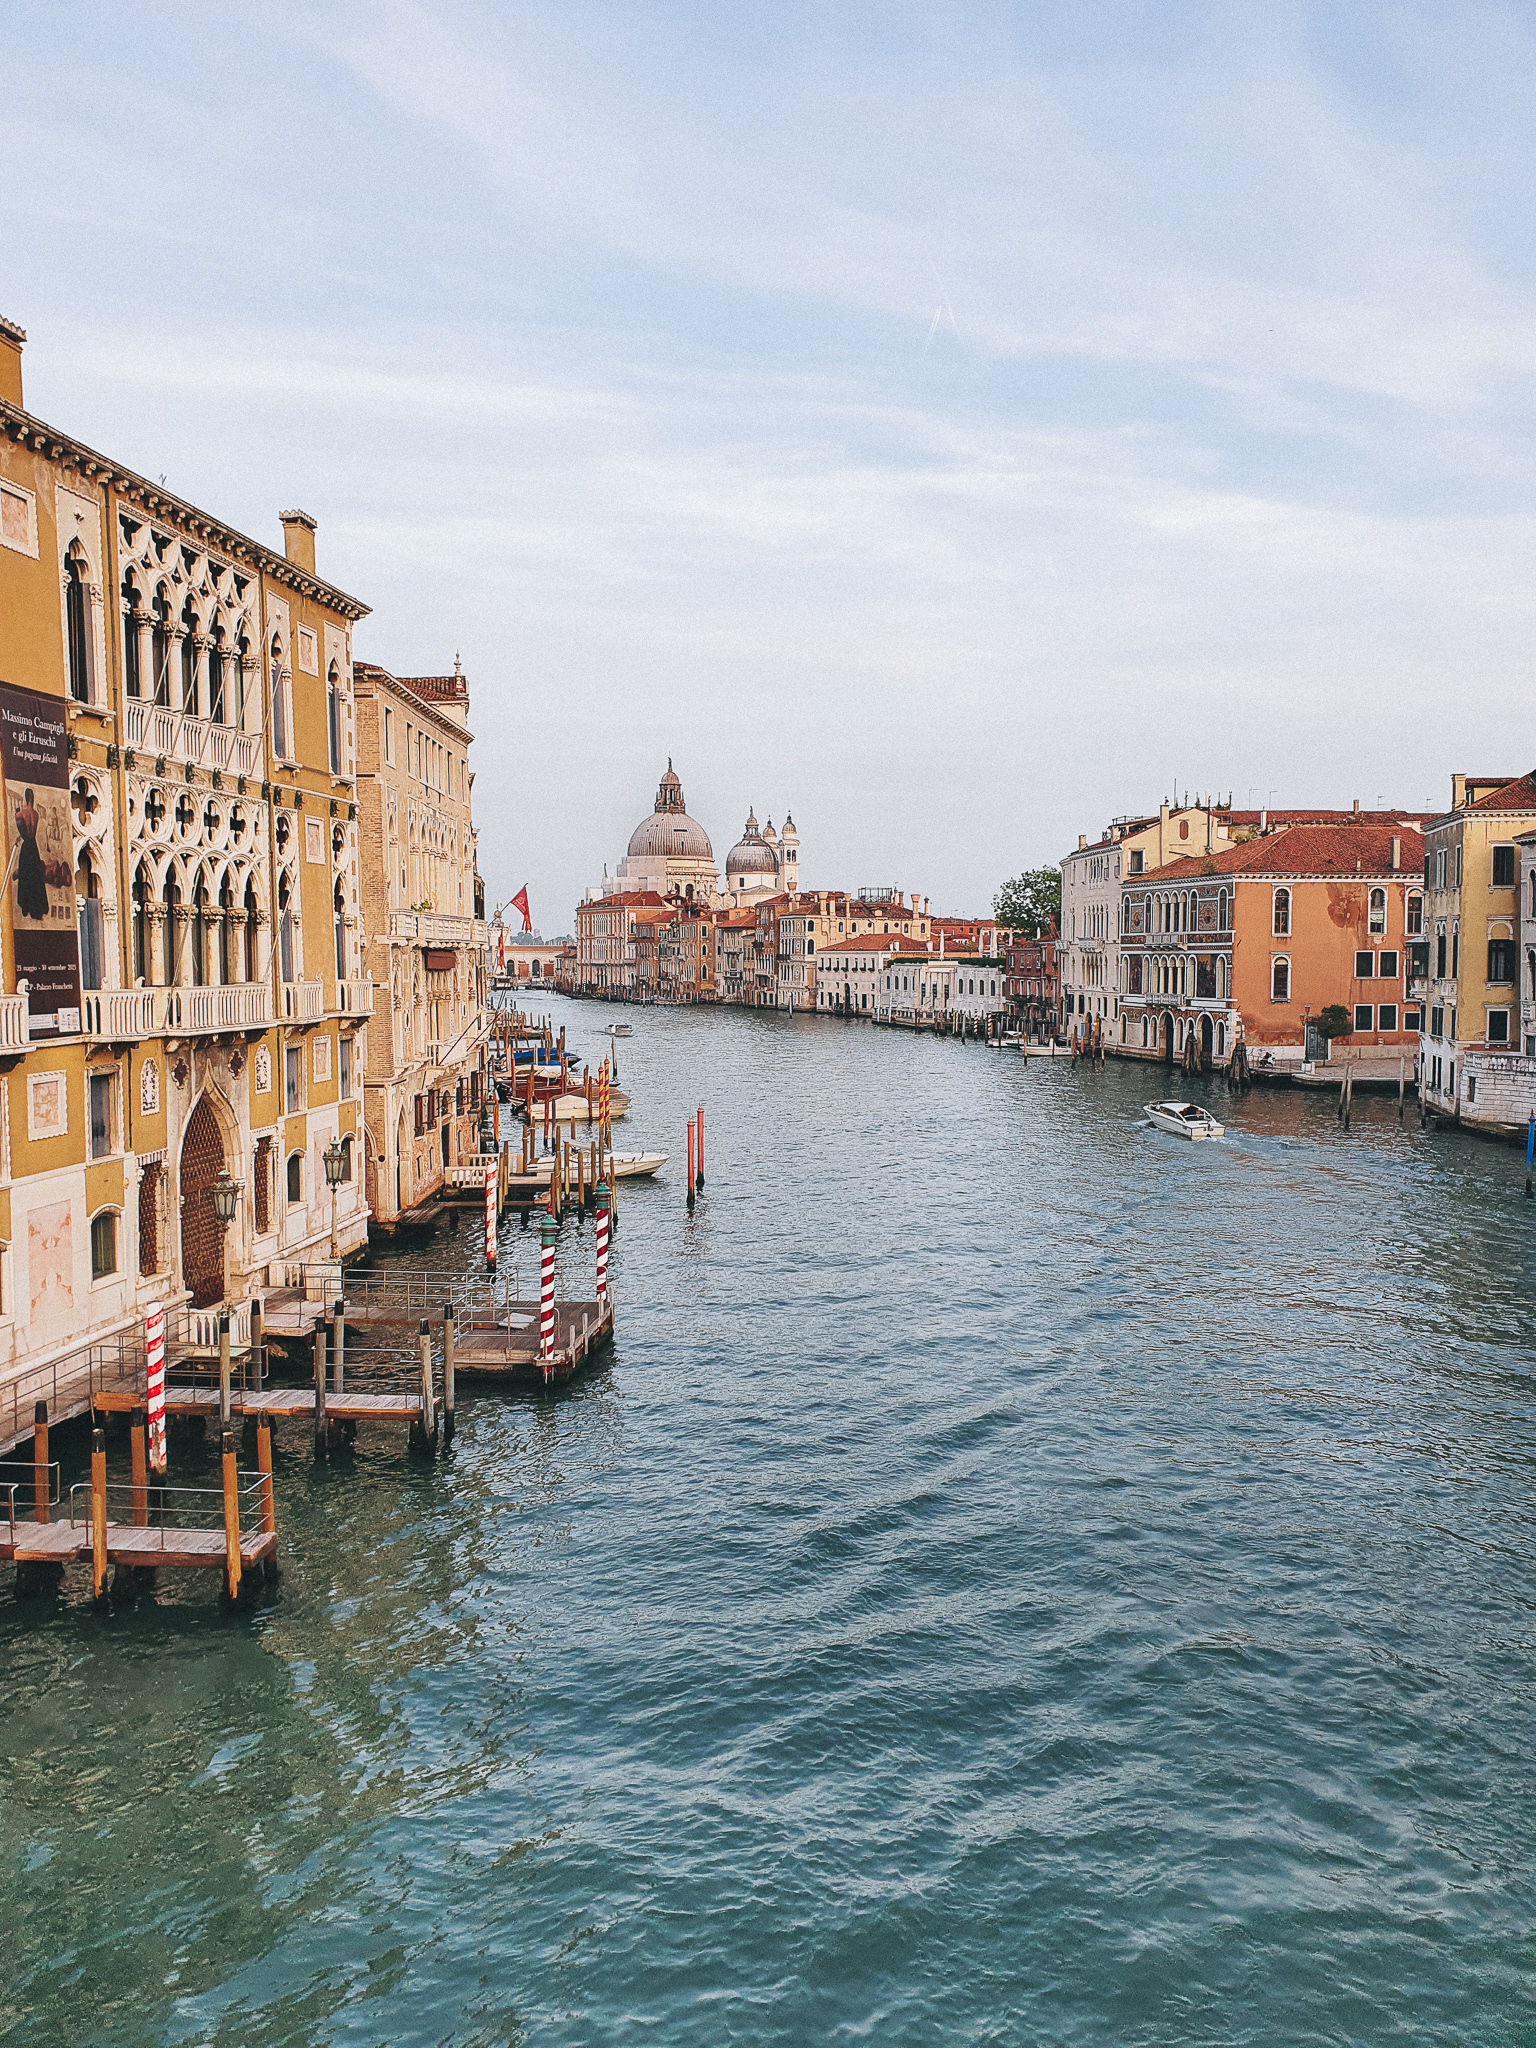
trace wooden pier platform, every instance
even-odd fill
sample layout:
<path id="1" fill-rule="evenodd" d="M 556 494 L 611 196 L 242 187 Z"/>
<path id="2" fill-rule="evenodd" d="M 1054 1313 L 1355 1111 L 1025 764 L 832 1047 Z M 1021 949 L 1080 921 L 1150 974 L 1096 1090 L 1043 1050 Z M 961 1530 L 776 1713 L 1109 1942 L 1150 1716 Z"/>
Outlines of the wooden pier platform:
<path id="1" fill-rule="evenodd" d="M 106 1555 L 110 1564 L 142 1568 L 168 1567 L 225 1569 L 228 1559 L 226 1536 L 222 1530 L 106 1523 Z M 11 1524 L 0 1519 L 0 1562 L 62 1564 L 92 1558 L 93 1532 L 89 1522 L 53 1521 L 42 1523 L 17 1520 Z M 273 1531 L 242 1531 L 239 1540 L 242 1569 L 264 1563 L 276 1554 L 277 1537 Z"/>
<path id="2" fill-rule="evenodd" d="M 510 1302 L 494 1316 L 478 1315 L 455 1326 L 455 1369 L 464 1379 L 514 1379 L 533 1384 L 548 1384 L 570 1376 L 603 1345 L 611 1342 L 614 1325 L 614 1304 L 611 1289 L 605 1302 L 556 1303 L 553 1356 L 544 1360 L 539 1353 L 539 1303 Z"/>

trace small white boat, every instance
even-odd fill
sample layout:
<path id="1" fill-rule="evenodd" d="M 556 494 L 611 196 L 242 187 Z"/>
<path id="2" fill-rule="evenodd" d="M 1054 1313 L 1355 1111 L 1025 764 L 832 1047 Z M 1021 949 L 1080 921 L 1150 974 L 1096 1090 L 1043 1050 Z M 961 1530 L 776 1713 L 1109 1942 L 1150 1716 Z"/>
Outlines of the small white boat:
<path id="1" fill-rule="evenodd" d="M 623 1154 L 613 1153 L 610 1157 L 612 1171 L 615 1179 L 653 1176 L 666 1161 L 667 1155 L 647 1153 Z"/>
<path id="2" fill-rule="evenodd" d="M 1205 1110 L 1189 1102 L 1166 1101 L 1144 1105 L 1144 1112 L 1149 1121 L 1158 1128 L 1192 1140 L 1224 1137 L 1224 1127 Z"/>
<path id="3" fill-rule="evenodd" d="M 627 1023 L 615 1023 L 607 1027 L 608 1036 L 617 1037 L 628 1037 L 632 1035 L 632 1027 Z"/>

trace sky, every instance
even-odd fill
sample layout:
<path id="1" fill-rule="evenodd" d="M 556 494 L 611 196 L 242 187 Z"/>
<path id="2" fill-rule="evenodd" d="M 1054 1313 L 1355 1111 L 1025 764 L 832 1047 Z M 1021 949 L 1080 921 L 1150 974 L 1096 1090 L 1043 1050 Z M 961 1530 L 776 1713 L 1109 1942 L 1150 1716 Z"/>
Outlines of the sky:
<path id="1" fill-rule="evenodd" d="M 463 666 L 470 680 L 480 861 L 493 905 L 525 884 L 545 935 L 571 930 L 575 902 L 621 855 L 670 757 L 721 864 L 747 816 L 796 820 L 805 886 L 920 890 L 940 912 L 981 913 L 1001 880 L 1172 794 L 1229 791 L 1237 802 L 1445 805 L 1450 775 L 1530 768 L 1536 251 L 1536 5 L 969 4 L 351 4 L 75 5 L 12 11 L 0 160 L 0 312 L 25 327 L 28 408 L 275 547 L 288 505 L 316 517 L 319 572 L 372 607 L 355 651 L 401 674 Z"/>

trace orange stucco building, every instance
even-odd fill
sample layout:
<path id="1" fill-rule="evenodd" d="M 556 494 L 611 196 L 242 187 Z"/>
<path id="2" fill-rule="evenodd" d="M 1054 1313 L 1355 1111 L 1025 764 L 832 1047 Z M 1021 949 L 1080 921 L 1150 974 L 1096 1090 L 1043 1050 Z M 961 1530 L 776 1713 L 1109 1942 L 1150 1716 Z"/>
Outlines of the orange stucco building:
<path id="1" fill-rule="evenodd" d="M 1409 972 L 1424 932 L 1423 841 L 1411 828 L 1350 824 L 1275 829 L 1220 854 L 1186 858 L 1124 882 L 1121 905 L 1121 1049 L 1154 1057 L 1180 1057 L 1192 1032 L 1206 1063 L 1224 1064 L 1237 1042 L 1290 1059 L 1326 1056 L 1315 1020 L 1330 1005 L 1343 1005 L 1353 1025 L 1347 1045 L 1416 1048 L 1422 1021 L 1418 1002 L 1408 1000 Z"/>

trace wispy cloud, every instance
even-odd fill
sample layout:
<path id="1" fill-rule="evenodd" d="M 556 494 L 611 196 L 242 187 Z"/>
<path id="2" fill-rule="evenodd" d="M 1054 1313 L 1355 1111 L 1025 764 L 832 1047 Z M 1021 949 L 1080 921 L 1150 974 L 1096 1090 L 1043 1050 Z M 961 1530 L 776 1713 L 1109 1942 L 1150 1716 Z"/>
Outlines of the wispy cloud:
<path id="1" fill-rule="evenodd" d="M 371 651 L 409 665 L 465 650 L 487 780 L 519 797 L 486 813 L 486 861 L 562 908 L 617 849 L 668 751 L 690 761 L 689 798 L 721 837 L 746 809 L 795 807 L 811 880 L 919 880 L 955 905 L 1173 782 L 1423 798 L 1463 759 L 1508 756 L 1510 707 L 1528 689 L 1536 284 L 1527 250 L 1536 52 L 1516 9 L 1184 9 L 1146 37 L 1141 8 L 722 9 L 341 3 L 207 21 L 186 5 L 129 30 L 103 6 L 69 47 L 75 93 L 43 93 L 64 48 L 60 22 L 28 22 L 7 139 L 14 313 L 38 334 L 29 369 L 62 420 L 263 531 L 281 501 L 314 500 L 328 571 L 372 602 Z M 587 736 L 576 760 L 544 747 L 531 705 L 562 707 Z M 78 277 L 56 261 L 64 218 L 101 256 Z M 103 111 L 144 94 L 156 120 L 122 131 Z"/>

